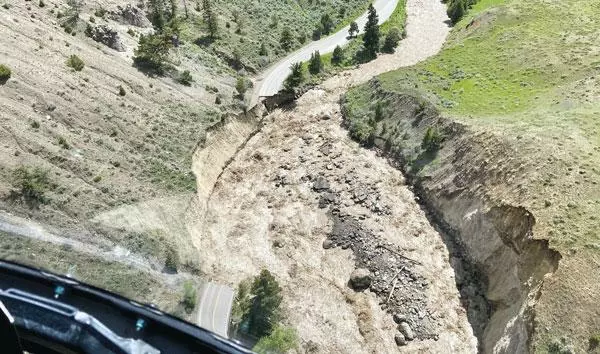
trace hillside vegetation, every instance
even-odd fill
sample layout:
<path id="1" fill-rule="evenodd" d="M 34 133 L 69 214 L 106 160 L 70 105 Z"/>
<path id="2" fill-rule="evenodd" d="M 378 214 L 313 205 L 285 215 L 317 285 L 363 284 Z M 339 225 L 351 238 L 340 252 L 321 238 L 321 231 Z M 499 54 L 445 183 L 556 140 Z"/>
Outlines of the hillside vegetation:
<path id="1" fill-rule="evenodd" d="M 350 21 L 366 9 L 368 0 L 336 1 L 256 1 L 250 0 L 160 1 L 131 2 L 118 0 L 91 2 L 73 0 L 6 2 L 0 9 L 0 127 L 0 213 L 35 220 L 55 234 L 107 250 L 115 250 L 132 258 L 141 257 L 157 272 L 199 274 L 197 255 L 186 226 L 186 217 L 195 198 L 196 181 L 191 169 L 193 152 L 204 140 L 206 130 L 227 115 L 243 110 L 244 94 L 251 85 L 251 76 L 278 58 L 312 40 L 313 32 L 326 25 L 330 31 Z M 137 299 L 165 304 L 167 310 L 175 312 L 181 284 L 165 284 L 158 278 L 156 287 L 149 287 L 153 275 L 121 265 L 70 249 L 7 234 L 5 239 L 14 238 L 15 247 L 6 248 L 6 257 L 61 273 L 85 260 L 94 266 L 88 271 L 75 273 L 82 279 Z M 126 279 L 137 275 L 145 286 L 127 288 Z M 282 33 L 289 33 L 289 43 L 282 45 Z M 164 291 L 177 294 L 162 301 Z M 212 16 L 207 17 L 206 4 L 210 4 Z M 8 224 L 0 223 L 0 229 L 10 229 Z M 194 293 L 188 285 L 186 294 Z M 101 267 L 108 271 L 93 272 Z M 186 309 L 191 311 L 188 298 Z"/>
<path id="2" fill-rule="evenodd" d="M 572 347 L 579 352 L 594 350 L 590 344 L 600 330 L 598 301 L 600 297 L 600 175 L 599 71 L 600 1 L 577 0 L 566 2 L 534 0 L 481 0 L 456 25 L 441 53 L 418 65 L 382 75 L 376 81 L 350 91 L 345 100 L 348 122 L 352 135 L 369 145 L 383 138 L 387 148 L 393 151 L 411 145 L 410 127 L 405 131 L 394 129 L 397 122 L 388 119 L 398 107 L 393 97 L 415 97 L 423 103 L 415 110 L 415 127 L 428 113 L 428 100 L 445 117 L 460 124 L 436 123 L 413 139 L 423 139 L 423 145 L 407 156 L 408 168 L 422 181 L 440 174 L 451 162 L 446 159 L 458 143 L 453 140 L 461 136 L 471 137 L 457 156 L 475 156 L 466 176 L 472 180 L 448 182 L 455 186 L 480 182 L 476 193 L 483 193 L 487 201 L 523 206 L 535 216 L 532 239 L 549 240 L 550 247 L 560 252 L 562 259 L 556 272 L 544 281 L 535 309 L 532 349 L 537 352 L 564 352 Z M 486 173 L 489 179 L 475 180 L 476 176 Z M 429 154 L 418 154 L 419 149 L 429 150 Z M 432 140 L 440 145 L 429 149 Z M 383 115 L 377 118 L 378 106 Z"/>

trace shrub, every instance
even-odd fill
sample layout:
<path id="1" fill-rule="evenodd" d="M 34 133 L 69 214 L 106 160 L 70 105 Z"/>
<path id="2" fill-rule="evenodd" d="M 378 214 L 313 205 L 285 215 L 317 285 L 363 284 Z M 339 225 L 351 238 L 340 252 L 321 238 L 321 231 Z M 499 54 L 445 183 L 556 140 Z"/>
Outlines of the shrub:
<path id="1" fill-rule="evenodd" d="M 395 27 L 391 29 L 390 30 L 386 36 L 382 49 L 383 52 L 388 53 L 394 53 L 401 39 L 401 33 L 399 29 Z"/>
<path id="2" fill-rule="evenodd" d="M 441 134 L 438 129 L 430 126 L 427 130 L 422 142 L 421 147 L 430 153 L 438 151 L 441 147 L 442 142 L 443 138 Z"/>
<path id="3" fill-rule="evenodd" d="M 182 303 L 187 313 L 191 313 L 194 309 L 196 307 L 197 299 L 197 294 L 196 289 L 194 285 L 191 281 L 186 281 L 184 284 L 184 290 Z"/>
<path id="4" fill-rule="evenodd" d="M 296 331 L 292 328 L 284 327 L 277 325 L 269 336 L 261 338 L 255 346 L 254 345 L 253 351 L 259 354 L 278 353 L 285 353 L 297 347 L 298 337 Z"/>
<path id="5" fill-rule="evenodd" d="M 293 42 L 293 38 L 290 29 L 286 27 L 286 28 L 283 29 L 280 40 L 280 44 L 282 49 L 286 51 L 288 51 L 292 48 Z"/>
<path id="6" fill-rule="evenodd" d="M 291 74 L 287 77 L 285 81 L 284 86 L 286 90 L 291 91 L 298 87 L 304 80 L 304 67 L 300 62 L 292 64 L 291 69 Z"/>
<path id="7" fill-rule="evenodd" d="M 102 177 L 98 175 L 93 178 L 93 182 L 98 183 L 102 180 Z"/>
<path id="8" fill-rule="evenodd" d="M 177 272 L 180 262 L 179 256 L 177 252 L 174 247 L 170 245 L 166 247 L 165 252 L 165 269 L 171 272 Z"/>
<path id="9" fill-rule="evenodd" d="M 589 350 L 592 351 L 599 347 L 600 345 L 600 334 L 598 334 L 591 336 L 589 339 Z"/>
<path id="10" fill-rule="evenodd" d="M 464 15 L 466 11 L 467 5 L 465 1 L 466 0 L 451 0 L 448 7 L 447 12 L 449 18 L 450 18 L 453 23 L 457 23 Z"/>
<path id="11" fill-rule="evenodd" d="M 2 84 L 9 80 L 10 78 L 12 73 L 10 69 L 6 65 L 0 64 L 0 84 Z"/>
<path id="12" fill-rule="evenodd" d="M 259 55 L 262 56 L 267 56 L 268 54 L 268 53 L 265 43 L 263 42 L 260 47 L 259 51 Z"/>
<path id="13" fill-rule="evenodd" d="M 94 14 L 96 17 L 103 18 L 107 12 L 107 10 L 102 7 L 100 7 L 95 10 Z"/>
<path id="14" fill-rule="evenodd" d="M 135 31 L 131 28 L 130 27 L 127 31 L 128 34 L 133 37 L 136 35 Z"/>
<path id="15" fill-rule="evenodd" d="M 80 71 L 84 68 L 85 64 L 82 59 L 80 59 L 76 54 L 75 56 L 74 54 L 70 56 L 66 63 L 66 65 L 72 68 L 76 71 Z"/>
<path id="16" fill-rule="evenodd" d="M 236 90 L 242 99 L 246 92 L 248 87 L 247 86 L 246 80 L 242 77 L 238 77 L 236 84 Z"/>
<path id="17" fill-rule="evenodd" d="M 34 129 L 38 129 L 40 126 L 39 122 L 38 121 L 34 121 L 31 123 L 31 127 Z"/>
<path id="18" fill-rule="evenodd" d="M 59 137 L 58 140 L 58 144 L 64 149 L 70 149 L 70 146 L 64 137 Z"/>
<path id="19" fill-rule="evenodd" d="M 45 196 L 46 191 L 50 188 L 50 184 L 47 171 L 40 169 L 41 168 L 29 169 L 24 167 L 20 167 L 13 172 L 14 181 L 13 184 L 16 189 L 11 192 L 12 197 L 19 197 L 25 200 L 30 206 L 34 206 L 48 202 Z"/>
<path id="20" fill-rule="evenodd" d="M 39 7 L 41 8 L 45 7 L 45 2 L 44 4 L 43 0 L 40 0 L 38 4 Z"/>
<path id="21" fill-rule="evenodd" d="M 331 60 L 331 63 L 334 65 L 339 65 L 343 62 L 344 58 L 344 54 L 343 50 L 340 46 L 336 46 L 336 47 L 333 52 Z"/>
<path id="22" fill-rule="evenodd" d="M 191 86 L 192 81 L 193 83 L 193 78 L 189 70 L 186 70 L 179 74 L 179 75 L 177 79 L 178 82 L 186 86 Z"/>
<path id="23" fill-rule="evenodd" d="M 118 87 L 119 91 L 119 95 L 121 96 L 125 96 L 126 94 L 126 92 L 124 88 L 122 87 L 124 86 L 119 85 Z"/>

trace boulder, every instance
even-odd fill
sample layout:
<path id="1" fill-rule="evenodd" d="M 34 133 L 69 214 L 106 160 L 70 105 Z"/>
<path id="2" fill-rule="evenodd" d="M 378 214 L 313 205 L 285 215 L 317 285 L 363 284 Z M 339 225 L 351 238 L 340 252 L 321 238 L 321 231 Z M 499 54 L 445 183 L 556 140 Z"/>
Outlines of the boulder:
<path id="1" fill-rule="evenodd" d="M 324 191 L 329 190 L 330 186 L 329 182 L 323 177 L 322 176 L 318 176 L 313 185 L 313 189 L 316 191 Z"/>
<path id="2" fill-rule="evenodd" d="M 152 27 L 151 23 L 146 16 L 145 11 L 138 7 L 128 4 L 125 7 L 119 6 L 114 10 L 109 12 L 109 17 L 121 23 L 132 25 L 138 27 Z"/>
<path id="3" fill-rule="evenodd" d="M 407 322 L 401 322 L 399 326 L 399 330 L 404 336 L 407 340 L 413 340 L 414 338 L 414 334 L 410 326 Z"/>
<path id="4" fill-rule="evenodd" d="M 400 346 L 405 346 L 407 343 L 405 336 L 401 333 L 397 333 L 394 338 L 397 345 Z"/>
<path id="5" fill-rule="evenodd" d="M 95 41 L 103 44 L 111 48 L 121 52 L 125 51 L 125 48 L 119 36 L 118 32 L 105 25 L 101 25 L 93 26 L 88 24 L 85 34 L 91 38 Z"/>
<path id="6" fill-rule="evenodd" d="M 350 283 L 351 287 L 355 290 L 360 291 L 364 290 L 370 287 L 372 280 L 371 272 L 367 269 L 362 268 L 358 268 L 353 271 L 350 278 Z"/>
<path id="7" fill-rule="evenodd" d="M 333 241 L 329 240 L 331 239 L 327 239 L 323 241 L 323 248 L 325 249 L 329 249 L 333 247 L 334 246 Z"/>

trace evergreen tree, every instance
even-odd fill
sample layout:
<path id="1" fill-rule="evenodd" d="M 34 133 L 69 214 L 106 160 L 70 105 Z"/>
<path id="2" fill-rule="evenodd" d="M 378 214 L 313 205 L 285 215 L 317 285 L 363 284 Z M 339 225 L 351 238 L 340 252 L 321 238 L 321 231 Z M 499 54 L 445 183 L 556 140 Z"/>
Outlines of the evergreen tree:
<path id="1" fill-rule="evenodd" d="M 300 85 L 304 80 L 304 68 L 302 63 L 298 62 L 293 64 L 290 68 L 292 72 L 286 79 L 284 85 L 286 90 L 291 91 Z"/>
<path id="2" fill-rule="evenodd" d="M 167 36 L 159 34 L 145 35 L 140 36 L 138 48 L 134 50 L 134 55 L 133 59 L 134 63 L 137 67 L 157 73 L 162 75 L 164 67 L 164 63 L 168 56 L 169 50 L 172 44 L 171 39 Z"/>
<path id="3" fill-rule="evenodd" d="M 309 72 L 314 75 L 318 74 L 322 71 L 323 67 L 323 63 L 319 51 L 315 51 L 311 56 L 309 63 Z"/>
<path id="4" fill-rule="evenodd" d="M 282 32 L 280 42 L 281 47 L 286 51 L 288 51 L 292 48 L 293 42 L 293 38 L 290 29 L 287 27 L 285 27 Z"/>
<path id="5" fill-rule="evenodd" d="M 279 307 L 282 300 L 281 289 L 273 275 L 267 270 L 262 270 L 259 276 L 254 280 L 251 288 L 251 292 L 254 296 L 249 316 L 249 333 L 257 337 L 261 337 L 269 335 L 281 317 Z"/>
<path id="6" fill-rule="evenodd" d="M 151 12 L 151 21 L 156 32 L 162 33 L 164 29 L 166 21 L 165 18 L 164 4 L 162 0 L 150 0 L 148 4 L 149 8 Z"/>
<path id="7" fill-rule="evenodd" d="M 350 25 L 349 34 L 350 37 L 352 37 L 356 36 L 359 32 L 359 28 L 357 23 L 353 21 Z"/>
<path id="8" fill-rule="evenodd" d="M 447 13 L 453 23 L 457 23 L 464 15 L 466 11 L 467 7 L 467 2 L 464 0 L 451 0 L 447 10 Z"/>
<path id="9" fill-rule="evenodd" d="M 207 27 L 208 32 L 211 39 L 215 39 L 218 34 L 218 19 L 216 14 L 213 10 L 211 0 L 203 0 L 203 8 L 204 12 L 203 17 Z"/>
<path id="10" fill-rule="evenodd" d="M 335 65 L 339 65 L 343 62 L 344 58 L 344 55 L 343 50 L 339 45 L 334 49 L 333 54 L 331 59 L 331 63 Z"/>
<path id="11" fill-rule="evenodd" d="M 330 34 L 333 28 L 334 24 L 329 14 L 324 14 L 321 18 L 321 23 L 322 33 L 326 35 Z"/>
<path id="12" fill-rule="evenodd" d="M 382 49 L 383 52 L 388 53 L 394 53 L 396 48 L 398 45 L 401 38 L 400 30 L 395 27 L 391 29 L 390 30 L 386 36 Z"/>
<path id="13" fill-rule="evenodd" d="M 366 25 L 365 25 L 363 41 L 364 42 L 365 54 L 371 59 L 375 58 L 379 50 L 380 34 L 378 22 L 379 22 L 378 16 L 375 9 L 371 3 L 368 12 L 368 20 Z"/>

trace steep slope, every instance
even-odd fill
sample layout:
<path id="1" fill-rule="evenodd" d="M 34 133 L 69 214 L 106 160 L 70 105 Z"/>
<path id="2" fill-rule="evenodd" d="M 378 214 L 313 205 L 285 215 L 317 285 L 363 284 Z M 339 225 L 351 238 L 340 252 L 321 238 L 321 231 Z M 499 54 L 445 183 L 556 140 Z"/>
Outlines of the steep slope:
<path id="1" fill-rule="evenodd" d="M 454 29 L 442 53 L 413 67 L 383 75 L 367 85 L 351 90 L 345 98 L 346 123 L 354 136 L 381 147 L 402 163 L 429 205 L 461 242 L 487 278 L 487 297 L 490 304 L 489 321 L 484 320 L 479 336 L 485 352 L 546 351 L 574 349 L 579 351 L 592 350 L 589 339 L 600 331 L 598 303 L 600 299 L 600 255 L 598 251 L 598 185 L 600 172 L 596 167 L 599 156 L 597 117 L 597 28 L 599 3 L 595 1 L 573 1 L 566 3 L 539 1 L 481 1 Z M 375 118 L 378 105 L 381 115 Z"/>

